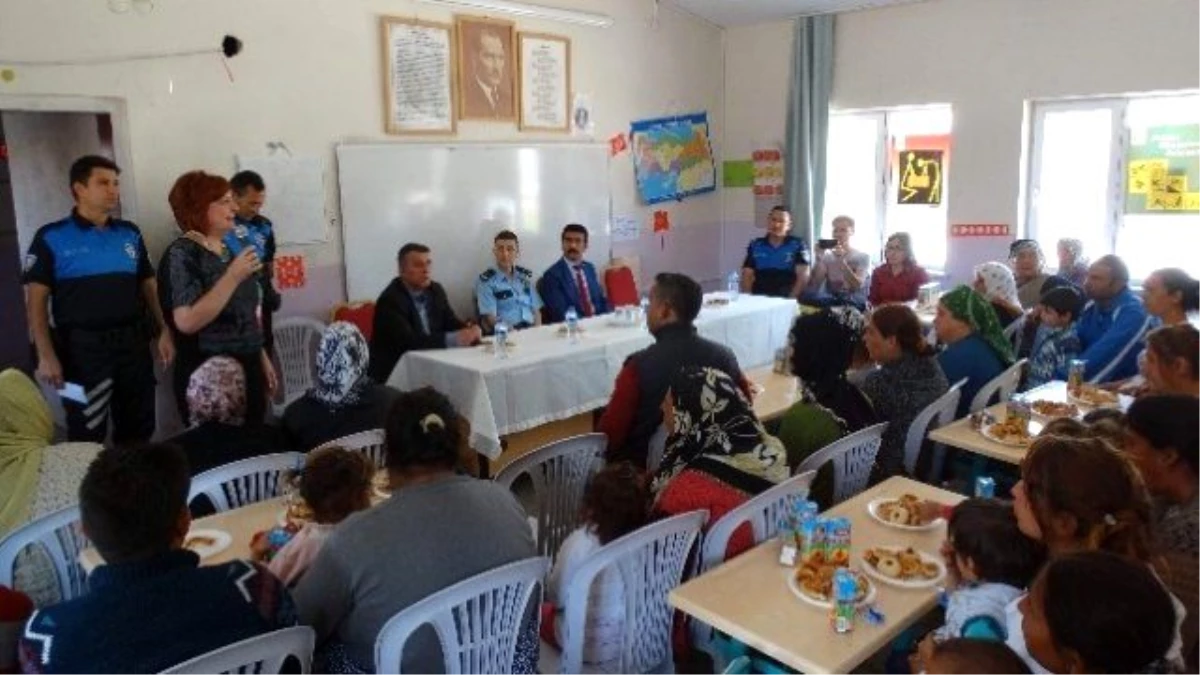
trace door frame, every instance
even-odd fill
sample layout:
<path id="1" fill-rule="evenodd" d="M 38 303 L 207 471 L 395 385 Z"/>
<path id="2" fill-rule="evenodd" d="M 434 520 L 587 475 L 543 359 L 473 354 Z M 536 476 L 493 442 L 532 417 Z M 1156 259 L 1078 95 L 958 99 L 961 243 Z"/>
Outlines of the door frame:
<path id="1" fill-rule="evenodd" d="M 133 163 L 126 101 L 121 98 L 66 95 L 34 94 L 0 94 L 0 112 L 44 112 L 108 114 L 112 125 L 114 159 L 119 166 L 125 179 L 121 183 L 121 211 L 123 219 L 138 222 L 138 199 L 136 182 L 133 178 Z"/>

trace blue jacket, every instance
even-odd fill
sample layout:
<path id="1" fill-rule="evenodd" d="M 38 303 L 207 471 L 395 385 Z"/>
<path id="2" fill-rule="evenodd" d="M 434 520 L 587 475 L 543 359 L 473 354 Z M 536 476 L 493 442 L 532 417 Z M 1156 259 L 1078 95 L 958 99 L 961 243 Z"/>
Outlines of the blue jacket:
<path id="1" fill-rule="evenodd" d="M 1110 301 L 1107 307 L 1102 307 L 1093 300 L 1086 304 L 1075 327 L 1082 349 L 1078 358 L 1086 361 L 1085 378 L 1088 382 L 1101 383 L 1119 380 L 1134 376 L 1138 373 L 1137 357 L 1142 348 L 1145 334 L 1155 324 L 1155 319 L 1149 316 L 1141 302 L 1128 288 Z M 1066 379 L 1068 370 L 1065 366 L 1056 373 L 1058 379 Z"/>
<path id="2" fill-rule="evenodd" d="M 538 284 L 538 290 L 541 295 L 546 314 L 546 323 L 564 322 L 567 309 L 573 306 L 582 319 L 584 313 L 575 278 L 574 272 L 564 259 L 560 259 L 544 273 Z M 594 266 L 584 260 L 581 264 L 595 315 L 608 313 L 609 308 Z"/>

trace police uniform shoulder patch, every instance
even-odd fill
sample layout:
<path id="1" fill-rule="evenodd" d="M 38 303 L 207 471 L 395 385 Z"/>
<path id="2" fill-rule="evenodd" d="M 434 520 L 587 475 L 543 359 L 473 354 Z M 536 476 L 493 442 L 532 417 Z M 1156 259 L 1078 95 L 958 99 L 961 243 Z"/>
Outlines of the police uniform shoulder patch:
<path id="1" fill-rule="evenodd" d="M 132 242 L 126 242 L 124 246 L 124 251 L 131 259 L 136 260 L 137 258 L 137 249 Z"/>
<path id="2" fill-rule="evenodd" d="M 489 268 L 478 277 L 482 281 L 488 281 L 496 275 L 496 272 L 494 268 Z"/>
<path id="3" fill-rule="evenodd" d="M 532 270 L 523 267 L 518 265 L 519 266 L 515 266 L 516 272 L 521 276 L 527 278 L 532 278 L 533 274 Z"/>

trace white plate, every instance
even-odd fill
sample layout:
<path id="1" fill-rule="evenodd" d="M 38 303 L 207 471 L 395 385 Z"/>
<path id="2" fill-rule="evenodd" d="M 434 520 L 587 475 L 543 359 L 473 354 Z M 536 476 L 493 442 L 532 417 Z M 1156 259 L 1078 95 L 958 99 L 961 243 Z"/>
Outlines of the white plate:
<path id="1" fill-rule="evenodd" d="M 1021 448 L 1028 448 L 1036 437 L 1038 432 L 1040 432 L 1040 425 L 1031 422 L 1029 429 L 1031 438 L 1028 442 L 1021 442 L 1012 440 L 1004 439 L 996 435 L 991 432 L 991 425 L 986 426 L 979 428 L 979 433 L 984 437 L 991 441 L 1008 447 Z"/>
<path id="2" fill-rule="evenodd" d="M 881 514 L 879 510 L 882 505 L 893 502 L 900 501 L 896 498 L 888 497 L 882 497 L 871 501 L 867 507 L 868 512 L 875 520 L 884 525 L 896 529 L 908 531 L 927 531 L 936 529 L 944 523 L 944 519 L 938 518 L 930 522 L 923 525 L 912 525 L 892 523 L 886 520 Z"/>
<path id="3" fill-rule="evenodd" d="M 907 580 L 892 578 L 882 574 L 860 556 L 860 564 L 866 574 L 881 583 L 899 588 L 912 589 L 918 589 L 934 587 L 938 586 L 945 577 L 947 572 L 944 561 L 937 557 L 920 550 L 916 550 L 923 563 L 934 563 L 938 569 L 936 577 L 928 579 L 923 578 L 919 579 Z M 908 547 L 896 546 L 878 546 L 873 548 L 899 552 L 904 550 Z"/>
<path id="4" fill-rule="evenodd" d="M 1078 404 L 1072 402 L 1076 407 L 1077 414 L 1072 416 L 1068 415 L 1052 416 L 1043 414 L 1038 412 L 1032 408 L 1032 404 L 1039 400 L 1046 400 L 1044 399 L 1035 399 L 1026 401 L 1030 406 L 1031 415 L 1033 419 L 1042 423 L 1047 423 L 1055 419 L 1066 418 L 1080 419 L 1083 413 Z"/>
<path id="5" fill-rule="evenodd" d="M 213 529 L 194 529 L 189 531 L 185 539 L 185 547 L 199 555 L 202 560 L 209 558 L 227 549 L 232 543 L 232 536 L 225 531 Z M 212 540 L 212 543 L 201 545 L 187 546 L 188 541 L 198 537 L 204 537 Z"/>
<path id="6" fill-rule="evenodd" d="M 1068 402 L 1072 403 L 1079 407 L 1088 409 L 1105 408 L 1119 409 L 1123 408 L 1120 395 L 1117 395 L 1117 400 L 1100 404 L 1093 403 L 1077 397 L 1068 391 L 1067 396 Z"/>
<path id="7" fill-rule="evenodd" d="M 805 602 L 816 607 L 827 609 L 831 609 L 833 605 L 832 601 L 822 601 L 803 592 L 795 578 L 796 568 L 790 567 L 786 569 L 787 581 L 788 586 L 792 593 Z M 871 604 L 874 600 L 876 596 L 876 585 L 872 583 L 870 578 L 866 579 L 868 590 L 866 596 L 856 605 L 860 607 Z"/>

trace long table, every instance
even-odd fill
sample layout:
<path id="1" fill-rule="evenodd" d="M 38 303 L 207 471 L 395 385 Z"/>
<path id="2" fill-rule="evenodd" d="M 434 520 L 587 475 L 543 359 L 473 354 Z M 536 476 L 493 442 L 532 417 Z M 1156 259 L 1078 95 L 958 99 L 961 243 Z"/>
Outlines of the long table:
<path id="1" fill-rule="evenodd" d="M 471 424 L 473 448 L 491 460 L 499 456 L 502 446 L 500 438 L 598 409 L 608 403 L 617 374 L 628 356 L 652 343 L 652 336 L 642 327 L 614 325 L 612 314 L 583 320 L 581 338 L 574 343 L 567 339 L 561 325 L 540 326 L 511 334 L 509 358 L 499 360 L 488 347 L 406 352 L 387 383 L 402 391 L 429 385 L 446 394 Z M 701 335 L 731 348 L 745 370 L 773 362 L 775 351 L 785 345 L 798 308 L 794 300 L 745 295 L 721 306 L 706 306 L 724 294 L 710 294 L 695 324 Z"/>
<path id="2" fill-rule="evenodd" d="M 829 611 L 809 605 L 792 595 L 786 582 L 793 569 L 778 564 L 780 545 L 773 539 L 674 589 L 669 596 L 669 604 L 784 664 L 805 673 L 841 673 L 850 672 L 936 605 L 938 592 L 935 588 L 901 589 L 876 583 L 876 605 L 886 617 L 882 626 L 857 621 L 851 634 L 837 634 L 830 628 Z M 852 561 L 858 562 L 866 548 L 883 545 L 909 546 L 937 556 L 946 534 L 944 525 L 926 532 L 907 532 L 881 525 L 867 513 L 867 503 L 881 497 L 897 497 L 906 493 L 954 506 L 964 496 L 901 477 L 894 477 L 827 511 L 825 515 L 848 517 L 852 523 Z"/>
<path id="3" fill-rule="evenodd" d="M 1018 466 L 1027 454 L 1029 448 L 1003 444 L 985 437 L 977 430 L 972 427 L 969 417 L 965 417 L 939 428 L 929 433 L 929 440 Z M 1060 403 L 1068 402 L 1066 381 L 1053 381 L 1022 394 L 1022 398 L 1027 401 L 1045 400 Z M 988 408 L 988 412 L 998 420 L 1004 420 L 1006 413 L 1006 402 Z M 1127 408 L 1132 401 L 1131 397 L 1120 395 L 1119 404 L 1122 409 Z M 1080 406 L 1083 412 L 1091 409 L 1085 406 Z"/>

